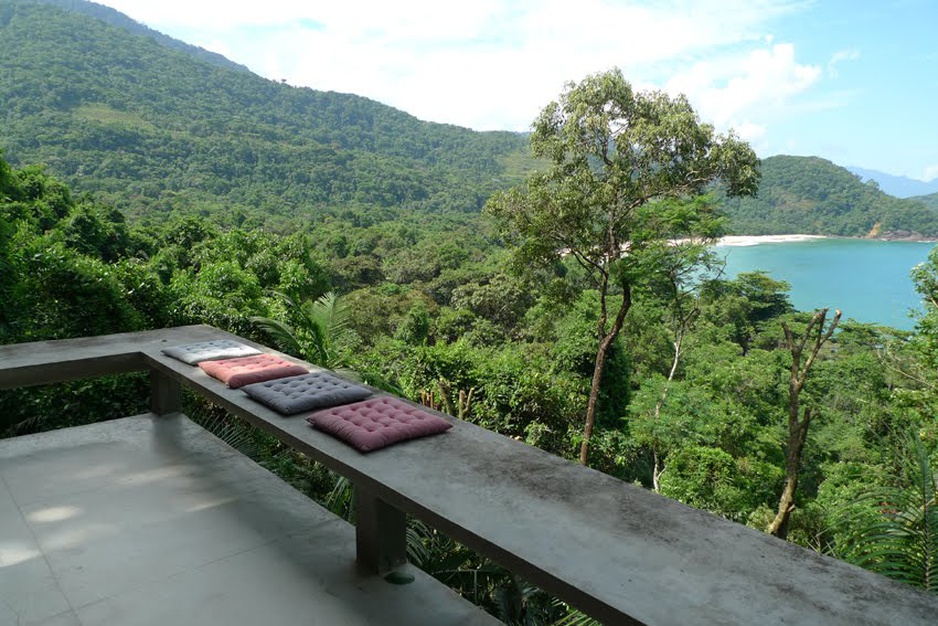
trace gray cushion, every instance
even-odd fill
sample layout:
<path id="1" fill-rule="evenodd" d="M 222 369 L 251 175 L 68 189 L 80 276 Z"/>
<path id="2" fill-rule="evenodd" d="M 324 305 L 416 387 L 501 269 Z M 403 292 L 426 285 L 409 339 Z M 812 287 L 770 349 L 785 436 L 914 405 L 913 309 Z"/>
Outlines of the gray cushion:
<path id="1" fill-rule="evenodd" d="M 164 354 L 188 364 L 195 365 L 203 361 L 226 359 L 257 355 L 261 354 L 261 351 L 236 341 L 230 340 L 215 340 L 210 341 L 187 344 L 161 349 Z"/>
<path id="2" fill-rule="evenodd" d="M 285 415 L 290 415 L 304 411 L 344 404 L 361 400 L 372 394 L 368 389 L 345 381 L 325 372 L 315 372 L 306 374 L 257 383 L 244 386 L 242 390 L 254 399 Z"/>

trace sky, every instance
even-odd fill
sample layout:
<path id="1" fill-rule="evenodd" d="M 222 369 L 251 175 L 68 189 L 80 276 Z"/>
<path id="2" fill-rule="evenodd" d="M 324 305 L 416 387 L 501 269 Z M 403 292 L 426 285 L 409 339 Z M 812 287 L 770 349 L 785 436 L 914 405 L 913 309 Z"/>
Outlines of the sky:
<path id="1" fill-rule="evenodd" d="M 761 158 L 781 154 L 823 157 L 843 166 L 858 166 L 921 180 L 938 179 L 938 0 L 471 0 L 453 3 L 439 0 L 210 0 L 95 0 L 165 34 L 222 54 L 262 76 L 301 87 L 358 94 L 405 111 L 421 119 L 483 130 L 527 131 L 541 109 L 558 97 L 568 83 L 618 66 L 634 88 L 686 95 L 702 120 L 747 139 Z"/>

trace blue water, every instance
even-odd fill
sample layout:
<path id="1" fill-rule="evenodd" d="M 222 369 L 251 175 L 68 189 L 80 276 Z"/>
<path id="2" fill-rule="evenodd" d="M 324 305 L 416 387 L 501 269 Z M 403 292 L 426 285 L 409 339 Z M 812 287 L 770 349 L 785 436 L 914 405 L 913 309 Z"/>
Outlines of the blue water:
<path id="1" fill-rule="evenodd" d="M 911 268 L 926 260 L 935 243 L 877 241 L 850 239 L 823 239 L 801 242 L 769 243 L 752 246 L 717 246 L 716 251 L 726 258 L 726 277 L 731 278 L 742 272 L 765 270 L 775 279 L 787 281 L 791 286 L 790 299 L 797 310 L 808 311 L 826 307 L 842 309 L 844 319 L 852 318 L 861 322 L 881 324 L 908 330 L 914 328 L 914 320 L 909 313 L 914 309 L 920 310 L 920 303 L 909 275 Z"/>

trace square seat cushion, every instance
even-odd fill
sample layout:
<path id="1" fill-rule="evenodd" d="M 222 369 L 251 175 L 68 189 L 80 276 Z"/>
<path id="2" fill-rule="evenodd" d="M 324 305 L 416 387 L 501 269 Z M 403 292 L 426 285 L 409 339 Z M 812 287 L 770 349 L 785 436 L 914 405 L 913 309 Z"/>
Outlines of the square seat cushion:
<path id="1" fill-rule="evenodd" d="M 368 389 L 348 382 L 325 372 L 314 372 L 300 375 L 243 386 L 242 390 L 254 399 L 285 415 L 358 401 L 372 395 Z"/>
<path id="2" fill-rule="evenodd" d="M 166 355 L 191 365 L 195 365 L 203 361 L 228 359 L 262 354 L 261 351 L 236 341 L 230 340 L 215 340 L 175 346 L 163 349 L 162 352 Z"/>
<path id="3" fill-rule="evenodd" d="M 306 418 L 313 426 L 346 442 L 361 452 L 368 452 L 402 441 L 443 432 L 453 426 L 447 421 L 394 397 L 379 397 L 317 412 Z"/>
<path id="4" fill-rule="evenodd" d="M 306 368 L 273 355 L 262 354 L 241 358 L 199 362 L 199 367 L 209 375 L 225 383 L 232 389 L 238 388 L 248 384 L 256 383 L 309 373 Z"/>

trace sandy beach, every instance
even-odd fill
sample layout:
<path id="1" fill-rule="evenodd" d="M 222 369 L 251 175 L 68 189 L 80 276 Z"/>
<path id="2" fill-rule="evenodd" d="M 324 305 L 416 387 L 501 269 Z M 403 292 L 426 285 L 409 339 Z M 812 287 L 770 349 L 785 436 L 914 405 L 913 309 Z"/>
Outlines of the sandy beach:
<path id="1" fill-rule="evenodd" d="M 798 234 L 789 234 L 785 235 L 745 236 L 726 236 L 719 239 L 716 245 L 723 246 L 753 246 L 765 243 L 780 243 L 799 242 L 818 239 L 825 239 L 825 236 Z"/>

